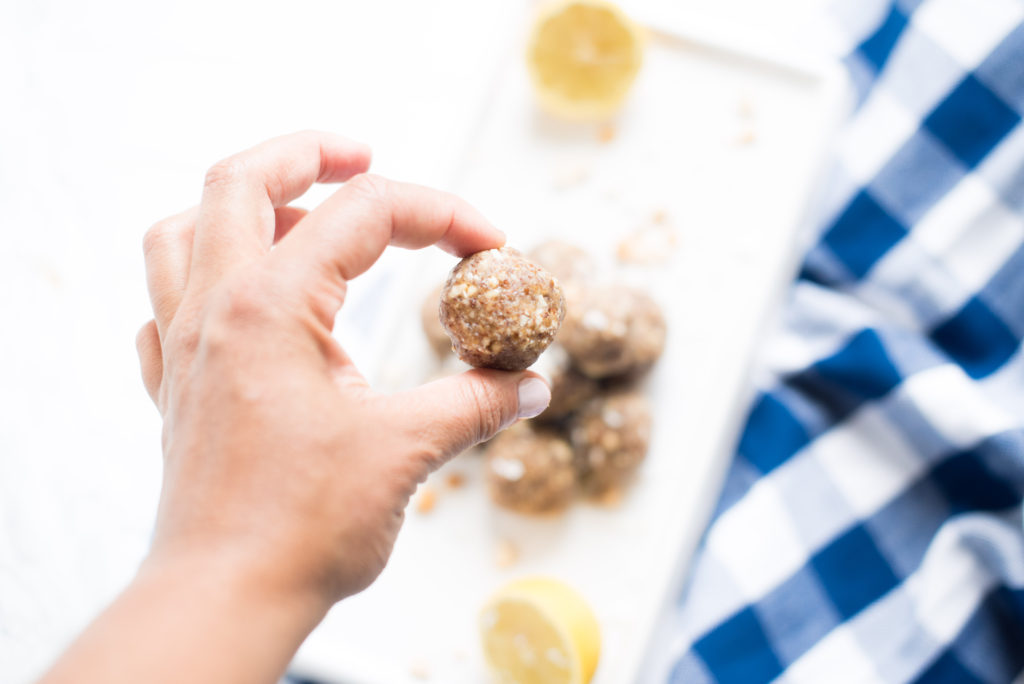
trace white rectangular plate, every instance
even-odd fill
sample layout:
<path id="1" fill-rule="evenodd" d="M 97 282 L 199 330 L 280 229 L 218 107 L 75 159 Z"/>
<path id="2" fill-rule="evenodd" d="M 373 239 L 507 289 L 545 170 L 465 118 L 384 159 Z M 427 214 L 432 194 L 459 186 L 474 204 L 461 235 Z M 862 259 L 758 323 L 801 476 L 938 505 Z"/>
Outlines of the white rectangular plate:
<path id="1" fill-rule="evenodd" d="M 501 72 L 455 188 L 509 235 L 512 245 L 525 248 L 552 236 L 585 246 L 612 270 L 616 244 L 663 212 L 678 241 L 663 264 L 625 269 L 622 276 L 649 288 L 667 312 L 669 331 L 666 353 L 646 383 L 655 413 L 651 451 L 622 503 L 611 508 L 580 502 L 559 518 L 536 520 L 497 510 L 487 499 L 479 456 L 462 455 L 430 480 L 439 500 L 429 515 L 410 511 L 388 567 L 371 589 L 338 605 L 304 644 L 295 661 L 296 672 L 340 682 L 387 684 L 414 681 L 473 683 L 487 681 L 475 631 L 478 612 L 486 597 L 506 579 L 540 572 L 566 579 L 590 600 L 602 625 L 603 649 L 595 684 L 617 684 L 637 679 L 652 630 L 679 581 L 717 495 L 749 393 L 747 371 L 766 318 L 794 271 L 796 242 L 828 137 L 845 106 L 845 88 L 837 70 L 808 64 L 744 40 L 735 26 L 708 25 L 687 34 L 685 18 L 657 18 L 642 71 L 610 141 L 600 142 L 597 126 L 561 124 L 535 111 L 521 55 L 516 50 Z M 455 260 L 436 252 L 391 254 L 346 306 L 342 338 L 378 388 L 397 389 L 419 383 L 437 371 L 419 329 L 419 305 L 428 289 L 442 280 Z M 495 556 L 505 542 L 519 549 L 518 563 L 500 569 Z M 463 473 L 467 484 L 455 491 L 444 485 L 446 472 Z"/>

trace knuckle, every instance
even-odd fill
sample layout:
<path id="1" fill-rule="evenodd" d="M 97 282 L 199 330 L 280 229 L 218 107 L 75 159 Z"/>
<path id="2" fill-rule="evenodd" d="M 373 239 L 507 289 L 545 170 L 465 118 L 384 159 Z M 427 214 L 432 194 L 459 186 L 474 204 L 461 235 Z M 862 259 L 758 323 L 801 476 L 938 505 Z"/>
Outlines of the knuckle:
<path id="1" fill-rule="evenodd" d="M 257 278 L 247 276 L 233 278 L 224 283 L 218 297 L 216 310 L 220 317 L 227 319 L 234 324 L 263 319 L 267 311 L 268 304 L 263 293 L 263 288 Z"/>
<path id="2" fill-rule="evenodd" d="M 240 158 L 236 156 L 224 159 L 216 163 L 207 170 L 204 181 L 204 187 L 209 188 L 221 188 L 235 185 L 243 180 L 247 172 L 246 163 Z"/>
<path id="3" fill-rule="evenodd" d="M 222 316 L 212 316 L 202 327 L 201 331 L 182 340 L 182 345 L 194 348 L 197 356 L 208 359 L 221 359 L 228 358 L 237 347 L 238 338 L 236 326 Z"/>
<path id="4" fill-rule="evenodd" d="M 180 226 L 173 219 L 164 219 L 152 225 L 143 235 L 143 251 L 146 256 L 161 248 L 169 242 L 175 240 L 181 232 Z"/>
<path id="5" fill-rule="evenodd" d="M 464 390 L 466 401 L 474 409 L 473 414 L 476 420 L 476 441 L 483 441 L 491 438 L 503 427 L 505 420 L 504 402 L 498 389 L 484 382 L 480 378 L 470 375 L 468 382 L 464 384 Z"/>
<path id="6" fill-rule="evenodd" d="M 388 180 L 375 174 L 365 173 L 361 173 L 351 178 L 346 184 L 352 192 L 374 204 L 381 203 L 386 200 L 390 191 L 390 185 Z"/>
<path id="7" fill-rule="evenodd" d="M 152 346 L 155 324 L 154 320 L 151 320 L 141 326 L 136 335 L 135 340 L 136 348 L 141 356 Z"/>
<path id="8" fill-rule="evenodd" d="M 269 269 L 251 266 L 225 278 L 210 292 L 201 306 L 201 312 L 197 317 L 198 324 L 181 332 L 190 336 L 176 342 L 187 348 L 195 349 L 197 353 L 225 352 L 231 354 L 242 346 L 251 347 L 256 339 L 265 339 L 264 333 L 271 328 L 280 329 L 287 317 L 291 316 L 288 302 L 278 294 L 274 279 Z"/>
<path id="9" fill-rule="evenodd" d="M 199 327 L 195 325 L 177 326 L 173 324 L 167 334 L 167 343 L 165 348 L 170 349 L 169 359 L 177 357 L 179 354 L 184 358 L 189 358 L 195 355 L 199 347 L 201 337 Z"/>
<path id="10" fill-rule="evenodd" d="M 395 480 L 414 485 L 425 481 L 430 472 L 434 471 L 456 454 L 451 452 L 451 436 L 443 432 L 439 434 L 436 433 L 416 442 L 412 458 L 408 459 L 400 470 L 400 477 Z M 399 493 L 407 497 L 411 495 L 412 490 L 407 486 L 405 491 Z"/>

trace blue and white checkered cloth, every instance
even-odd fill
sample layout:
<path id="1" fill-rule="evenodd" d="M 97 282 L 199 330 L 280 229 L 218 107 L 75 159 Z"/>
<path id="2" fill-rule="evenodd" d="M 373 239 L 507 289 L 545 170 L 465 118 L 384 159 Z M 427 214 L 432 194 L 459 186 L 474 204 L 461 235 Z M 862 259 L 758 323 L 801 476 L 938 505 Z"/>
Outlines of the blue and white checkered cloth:
<path id="1" fill-rule="evenodd" d="M 841 135 L 828 215 L 790 296 L 781 328 L 767 345 L 764 374 L 718 506 L 675 614 L 671 682 L 997 682 L 1024 681 L 1024 353 L 1024 60 L 1024 3 L 1019 0 L 860 1 L 847 2 L 845 25 L 861 27 L 847 62 L 861 97 L 858 110 Z"/>

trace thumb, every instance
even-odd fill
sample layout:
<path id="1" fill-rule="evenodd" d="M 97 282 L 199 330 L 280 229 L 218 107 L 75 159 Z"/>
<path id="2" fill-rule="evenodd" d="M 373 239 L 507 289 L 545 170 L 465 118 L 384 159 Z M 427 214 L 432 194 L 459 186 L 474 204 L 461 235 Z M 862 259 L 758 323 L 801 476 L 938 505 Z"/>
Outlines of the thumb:
<path id="1" fill-rule="evenodd" d="M 423 446 L 445 460 L 476 444 L 487 440 L 519 419 L 535 417 L 546 409 L 551 399 L 550 387 L 538 374 L 527 371 L 513 372 L 485 369 L 473 369 L 457 375 L 437 380 L 412 390 L 389 397 L 390 410 L 397 415 L 418 439 L 427 442 Z"/>

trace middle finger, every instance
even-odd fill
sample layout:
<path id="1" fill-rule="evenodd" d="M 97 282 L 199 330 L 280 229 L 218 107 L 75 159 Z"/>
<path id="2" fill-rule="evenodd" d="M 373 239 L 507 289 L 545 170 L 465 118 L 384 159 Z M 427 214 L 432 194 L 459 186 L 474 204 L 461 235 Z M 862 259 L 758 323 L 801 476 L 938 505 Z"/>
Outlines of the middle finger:
<path id="1" fill-rule="evenodd" d="M 369 147 L 332 134 L 309 131 L 274 138 L 214 165 L 207 174 L 197 220 L 188 288 L 205 289 L 221 278 L 224 273 L 266 253 L 274 238 L 274 211 L 302 194 L 315 182 L 340 182 L 367 169 L 370 161 Z"/>

